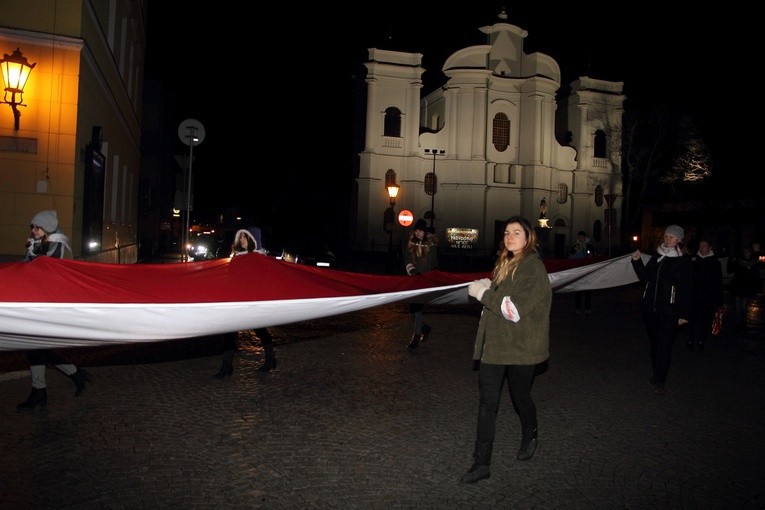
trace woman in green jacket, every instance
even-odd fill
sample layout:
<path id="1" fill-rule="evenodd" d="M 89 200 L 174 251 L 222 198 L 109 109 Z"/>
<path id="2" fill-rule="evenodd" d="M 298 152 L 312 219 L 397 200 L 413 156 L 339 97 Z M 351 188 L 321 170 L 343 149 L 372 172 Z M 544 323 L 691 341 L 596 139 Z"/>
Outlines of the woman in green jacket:
<path id="1" fill-rule="evenodd" d="M 503 245 L 492 274 L 492 279 L 475 280 L 468 287 L 469 294 L 483 304 L 483 308 L 476 337 L 473 359 L 480 362 L 479 375 L 479 406 L 473 465 L 461 478 L 462 483 L 473 483 L 488 477 L 495 433 L 496 420 L 502 387 L 506 377 L 512 404 L 521 421 L 522 441 L 516 457 L 519 461 L 532 459 L 538 444 L 536 407 L 530 393 L 537 365 L 546 361 L 549 356 L 549 324 L 552 299 L 552 291 L 547 272 L 536 248 L 536 233 L 527 219 L 517 216 L 507 219 L 504 231 Z"/>

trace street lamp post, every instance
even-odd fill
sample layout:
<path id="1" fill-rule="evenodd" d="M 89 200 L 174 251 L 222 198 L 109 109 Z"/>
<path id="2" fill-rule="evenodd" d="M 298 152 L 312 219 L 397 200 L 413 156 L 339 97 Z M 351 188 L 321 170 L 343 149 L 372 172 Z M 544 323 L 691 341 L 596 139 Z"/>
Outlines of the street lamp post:
<path id="1" fill-rule="evenodd" d="M 384 221 L 384 227 L 389 235 L 389 244 L 388 249 L 389 257 L 389 263 L 392 269 L 394 267 L 393 252 L 393 233 L 395 226 L 395 212 L 394 208 L 400 187 L 394 182 L 387 186 L 387 191 L 389 198 L 389 208 L 385 210 Z"/>
<path id="2" fill-rule="evenodd" d="M 425 192 L 431 196 L 430 223 L 430 229 L 431 233 L 435 233 L 434 226 L 435 213 L 434 208 L 434 198 L 437 191 L 436 162 L 436 156 L 445 156 L 445 150 L 441 149 L 435 149 L 425 148 L 424 150 L 425 154 L 433 155 L 433 162 L 432 173 L 431 173 L 425 177 Z"/>

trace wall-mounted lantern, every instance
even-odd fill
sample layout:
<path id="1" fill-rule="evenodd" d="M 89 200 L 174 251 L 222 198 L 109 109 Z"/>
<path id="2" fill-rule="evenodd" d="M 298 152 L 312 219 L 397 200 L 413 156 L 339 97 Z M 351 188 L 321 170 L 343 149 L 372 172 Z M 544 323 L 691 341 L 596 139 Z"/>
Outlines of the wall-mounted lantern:
<path id="1" fill-rule="evenodd" d="M 5 91 L 3 103 L 10 105 L 13 111 L 14 117 L 14 129 L 19 130 L 20 113 L 17 106 L 26 106 L 23 102 L 23 92 L 30 74 L 36 63 L 30 65 L 26 57 L 25 58 L 18 47 L 11 55 L 4 54 L 3 59 L 0 59 L 0 67 L 5 87 Z"/>

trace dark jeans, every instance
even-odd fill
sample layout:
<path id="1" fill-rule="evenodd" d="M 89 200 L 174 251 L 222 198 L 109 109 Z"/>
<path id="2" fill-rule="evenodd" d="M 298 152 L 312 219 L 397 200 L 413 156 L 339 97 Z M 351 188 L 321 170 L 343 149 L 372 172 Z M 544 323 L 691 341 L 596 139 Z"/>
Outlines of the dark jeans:
<path id="1" fill-rule="evenodd" d="M 535 372 L 536 365 L 496 365 L 481 363 L 479 374 L 479 408 L 477 430 L 477 442 L 493 442 L 496 429 L 496 416 L 498 411 L 502 389 L 505 379 L 507 379 L 509 392 L 513 406 L 522 419 L 522 427 L 536 427 L 536 416 L 535 405 L 530 394 Z"/>
<path id="2" fill-rule="evenodd" d="M 673 344 L 678 330 L 678 319 L 677 315 L 673 314 L 650 312 L 644 312 L 643 316 L 649 338 L 651 363 L 653 375 L 652 380 L 655 385 L 661 387 L 665 385 L 671 361 Z"/>
<path id="3" fill-rule="evenodd" d="M 691 319 L 688 325 L 689 330 L 688 339 L 688 343 L 695 344 L 702 344 L 711 337 L 711 333 L 712 325 L 717 308 L 713 305 L 696 305 L 693 310 Z"/>

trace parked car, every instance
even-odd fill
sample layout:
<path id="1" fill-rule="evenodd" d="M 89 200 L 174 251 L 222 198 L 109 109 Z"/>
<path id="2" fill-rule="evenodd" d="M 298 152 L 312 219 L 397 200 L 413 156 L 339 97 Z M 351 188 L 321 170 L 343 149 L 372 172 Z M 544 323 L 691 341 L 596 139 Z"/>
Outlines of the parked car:
<path id="1" fill-rule="evenodd" d="M 187 247 L 187 255 L 190 261 L 209 260 L 227 256 L 228 254 L 221 238 L 210 232 L 192 232 L 189 236 Z"/>
<path id="2" fill-rule="evenodd" d="M 310 265 L 321 267 L 335 267 L 338 261 L 336 256 L 326 244 L 322 243 L 288 243 L 282 250 L 270 253 L 280 259 L 299 264 Z"/>

